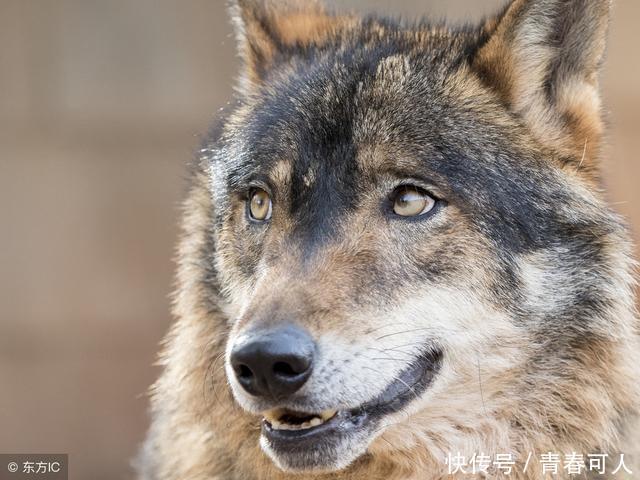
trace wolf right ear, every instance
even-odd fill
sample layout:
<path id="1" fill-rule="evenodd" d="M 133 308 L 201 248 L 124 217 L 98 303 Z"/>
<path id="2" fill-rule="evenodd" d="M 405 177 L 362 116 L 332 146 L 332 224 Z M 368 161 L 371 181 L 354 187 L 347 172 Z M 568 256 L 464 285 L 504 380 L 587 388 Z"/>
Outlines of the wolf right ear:
<path id="1" fill-rule="evenodd" d="M 261 84 L 269 70 L 275 66 L 277 62 L 294 54 L 298 50 L 309 46 L 322 44 L 329 38 L 340 22 L 340 17 L 328 14 L 317 0 L 231 0 L 230 10 L 235 29 L 239 47 L 239 52 L 243 62 L 242 90 L 246 92 Z"/>
<path id="2" fill-rule="evenodd" d="M 493 87 L 512 111 L 519 115 L 541 142 L 553 148 L 565 158 L 580 164 L 580 170 L 594 170 L 602 132 L 598 83 L 599 68 L 604 54 L 609 17 L 610 0 L 513 0 L 501 15 L 485 24 L 486 41 L 475 56 L 473 66 L 484 81 Z"/>

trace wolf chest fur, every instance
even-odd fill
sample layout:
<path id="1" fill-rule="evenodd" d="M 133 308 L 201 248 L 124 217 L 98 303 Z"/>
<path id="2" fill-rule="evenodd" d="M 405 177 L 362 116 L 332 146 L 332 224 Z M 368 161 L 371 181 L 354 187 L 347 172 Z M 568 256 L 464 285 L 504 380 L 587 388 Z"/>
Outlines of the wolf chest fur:
<path id="1" fill-rule="evenodd" d="M 137 461 L 141 480 L 438 479 L 470 476 L 451 472 L 445 461 L 449 455 L 511 454 L 516 464 L 508 479 L 545 479 L 539 462 L 523 467 L 529 454 L 625 454 L 627 467 L 639 473 L 640 328 L 635 308 L 630 239 L 623 222 L 606 204 L 598 171 L 603 130 L 597 78 L 604 54 L 610 4 L 608 0 L 514 0 L 489 20 L 466 27 L 330 12 L 311 0 L 236 0 L 230 5 L 243 63 L 235 104 L 206 143 L 192 168 L 179 249 L 174 325 L 167 336 L 161 357 L 164 371 L 152 389 L 152 425 Z M 508 477 L 493 467 L 489 478 Z M 561 469 L 553 479 L 570 475 Z"/>

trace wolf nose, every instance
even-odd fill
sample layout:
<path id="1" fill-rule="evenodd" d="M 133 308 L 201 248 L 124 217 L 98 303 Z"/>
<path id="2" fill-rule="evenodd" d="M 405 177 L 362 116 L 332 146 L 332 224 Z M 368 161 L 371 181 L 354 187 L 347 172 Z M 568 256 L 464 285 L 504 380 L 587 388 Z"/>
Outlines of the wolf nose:
<path id="1" fill-rule="evenodd" d="M 277 398 L 285 397 L 294 393 L 301 388 L 308 379 L 311 373 L 315 348 L 315 343 L 309 334 L 304 330 L 293 325 L 284 325 L 274 329 L 257 331 L 244 336 L 232 349 L 230 359 L 231 365 L 238 381 L 247 392 L 256 396 L 271 396 Z"/>

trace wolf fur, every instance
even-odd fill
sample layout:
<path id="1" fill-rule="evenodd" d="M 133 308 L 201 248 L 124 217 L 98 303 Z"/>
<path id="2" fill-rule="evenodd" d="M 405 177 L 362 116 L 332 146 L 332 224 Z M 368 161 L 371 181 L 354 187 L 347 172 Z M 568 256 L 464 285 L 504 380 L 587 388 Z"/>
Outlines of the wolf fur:
<path id="1" fill-rule="evenodd" d="M 611 462 L 624 452 L 626 465 L 640 476 L 640 326 L 634 304 L 634 267 L 629 236 L 622 220 L 607 207 L 599 173 L 603 128 L 597 77 L 603 59 L 610 6 L 608 0 L 513 0 L 502 12 L 476 26 L 462 27 L 329 12 L 312 0 L 237 0 L 230 5 L 243 65 L 236 102 L 193 164 L 191 185 L 184 206 L 174 310 L 176 321 L 165 340 L 160 360 L 164 371 L 151 390 L 152 425 L 137 461 L 140 480 L 431 479 L 471 477 L 447 471 L 447 454 L 513 454 L 517 464 L 507 479 L 545 479 L 538 461 L 523 469 L 528 453 L 608 453 Z M 259 440 L 262 403 L 240 390 L 228 366 L 228 347 L 249 328 L 291 318 L 314 335 L 320 356 L 301 399 L 290 401 L 299 408 L 352 408 L 374 397 L 427 346 L 438 345 L 443 351 L 442 364 L 429 388 L 402 410 L 383 418 L 370 438 L 350 440 L 325 469 L 295 471 Z M 426 220 L 396 219 L 384 207 L 385 196 L 399 178 L 416 180 L 440 200 L 438 211 Z M 275 208 L 269 226 L 248 224 L 245 213 L 246 191 L 257 178 L 270 187 Z M 562 469 L 553 478 L 569 478 Z"/>

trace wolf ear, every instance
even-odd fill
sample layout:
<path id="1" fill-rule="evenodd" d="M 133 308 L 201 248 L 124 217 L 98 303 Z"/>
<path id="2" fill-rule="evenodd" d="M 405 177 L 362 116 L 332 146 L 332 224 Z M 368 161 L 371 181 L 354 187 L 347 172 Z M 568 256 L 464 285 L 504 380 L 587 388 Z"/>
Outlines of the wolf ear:
<path id="1" fill-rule="evenodd" d="M 486 83 L 490 84 L 514 112 L 520 116 L 540 141 L 556 150 L 570 163 L 576 162 L 581 169 L 594 170 L 602 134 L 602 124 L 598 86 L 598 74 L 604 53 L 609 18 L 610 0 L 514 0 L 500 16 L 485 23 L 487 39 L 474 58 L 474 67 Z"/>
<path id="2" fill-rule="evenodd" d="M 232 0 L 230 10 L 238 41 L 240 55 L 244 63 L 243 80 L 243 90 L 249 90 L 262 82 L 266 74 L 278 61 L 294 54 L 296 50 L 310 45 L 323 43 L 328 38 L 338 19 L 326 13 L 317 0 Z"/>

